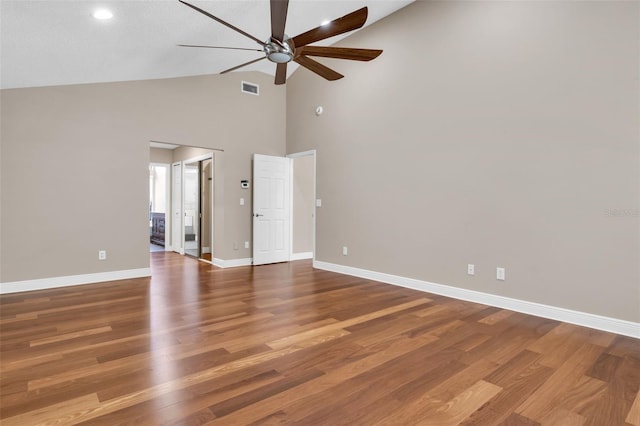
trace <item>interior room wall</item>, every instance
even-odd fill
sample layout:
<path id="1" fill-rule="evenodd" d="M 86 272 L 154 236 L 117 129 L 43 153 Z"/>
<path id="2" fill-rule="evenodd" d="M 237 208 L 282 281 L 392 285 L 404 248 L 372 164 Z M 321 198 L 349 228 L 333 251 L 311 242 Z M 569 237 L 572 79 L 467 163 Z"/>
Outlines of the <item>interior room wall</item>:
<path id="1" fill-rule="evenodd" d="M 314 184 L 314 156 L 304 156 L 293 158 L 293 199 L 292 203 L 293 207 L 292 217 L 293 227 L 293 239 L 292 250 L 293 254 L 313 252 L 313 234 Z"/>
<path id="2" fill-rule="evenodd" d="M 178 162 L 190 160 L 192 159 L 209 155 L 214 155 L 214 151 L 210 149 L 194 147 L 190 146 L 179 146 L 170 152 L 172 152 L 172 162 Z"/>
<path id="3" fill-rule="evenodd" d="M 317 197 L 322 199 L 322 207 L 317 209 L 316 260 L 365 269 L 630 321 L 640 322 L 640 253 L 639 34 L 639 2 L 418 2 L 337 43 L 342 46 L 385 49 L 380 57 L 369 63 L 321 60 L 347 77 L 330 83 L 301 68 L 287 82 L 287 152 L 317 149 Z M 495 280 L 497 266 L 506 268 L 506 281 Z M 475 276 L 466 275 L 468 263 L 475 264 Z M 325 107 L 322 116 L 313 114 L 318 105 Z M 341 247 L 348 246 L 348 256 L 342 256 Z"/>
<path id="4" fill-rule="evenodd" d="M 240 73 L 159 80 L 2 90 L 1 95 L 1 181 L 2 205 L 0 282 L 6 282 L 135 269 L 149 267 L 148 242 L 148 165 L 150 161 L 149 140 L 225 150 L 224 159 L 216 162 L 216 170 L 229 185 L 218 193 L 226 199 L 216 200 L 216 207 L 226 210 L 219 219 L 232 218 L 219 225 L 224 228 L 219 253 L 222 259 L 251 257 L 248 249 L 233 250 L 233 241 L 249 238 L 251 234 L 251 203 L 239 206 L 240 180 L 251 176 L 251 159 L 254 152 L 275 155 L 285 155 L 285 87 L 273 85 L 273 77 L 259 73 Z M 260 96 L 241 94 L 240 87 L 242 79 L 260 84 Z M 107 260 L 99 262 L 97 252 L 102 249 L 107 250 Z M 46 254 L 34 259 L 34 247 Z"/>
<path id="5" fill-rule="evenodd" d="M 154 163 L 167 164 L 171 164 L 173 161 L 173 150 L 169 149 L 156 148 L 150 147 L 150 162 Z"/>

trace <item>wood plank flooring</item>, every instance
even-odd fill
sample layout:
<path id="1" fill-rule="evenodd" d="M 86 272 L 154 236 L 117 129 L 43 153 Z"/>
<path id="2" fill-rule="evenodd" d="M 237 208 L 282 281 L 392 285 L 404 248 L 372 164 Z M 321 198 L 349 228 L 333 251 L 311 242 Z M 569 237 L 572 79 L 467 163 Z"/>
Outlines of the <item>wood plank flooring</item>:
<path id="1" fill-rule="evenodd" d="M 138 425 L 247 425 L 252 424 L 345 425 L 640 425 L 640 340 L 504 310 L 313 269 L 309 260 L 265 266 L 222 269 L 171 252 L 151 253 L 153 277 L 0 296 L 0 422 L 3 426 L 47 424 Z"/>

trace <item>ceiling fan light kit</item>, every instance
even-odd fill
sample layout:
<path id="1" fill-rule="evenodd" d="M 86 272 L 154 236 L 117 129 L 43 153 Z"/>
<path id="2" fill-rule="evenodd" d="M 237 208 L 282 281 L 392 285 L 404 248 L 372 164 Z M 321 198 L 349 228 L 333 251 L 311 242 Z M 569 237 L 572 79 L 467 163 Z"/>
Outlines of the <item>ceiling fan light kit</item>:
<path id="1" fill-rule="evenodd" d="M 284 63 L 288 63 L 294 59 L 294 51 L 288 43 L 286 42 L 281 43 L 276 41 L 265 41 L 264 51 L 268 59 L 272 62 L 279 64 Z"/>
<path id="2" fill-rule="evenodd" d="M 285 29 L 288 6 L 288 0 L 270 0 L 271 22 L 271 37 L 265 42 L 200 8 L 184 1 L 178 1 L 225 26 L 251 39 L 261 46 L 262 50 L 231 47 L 196 45 L 178 45 L 184 47 L 261 51 L 266 55 L 220 72 L 224 74 L 265 59 L 276 64 L 275 84 L 285 84 L 287 63 L 293 61 L 326 79 L 332 81 L 345 76 L 310 58 L 310 56 L 352 60 L 367 61 L 374 59 L 381 54 L 383 50 L 313 46 L 308 46 L 312 43 L 355 30 L 362 27 L 366 21 L 368 14 L 368 8 L 364 7 L 335 20 L 326 22 L 315 28 L 291 38 L 285 36 Z"/>

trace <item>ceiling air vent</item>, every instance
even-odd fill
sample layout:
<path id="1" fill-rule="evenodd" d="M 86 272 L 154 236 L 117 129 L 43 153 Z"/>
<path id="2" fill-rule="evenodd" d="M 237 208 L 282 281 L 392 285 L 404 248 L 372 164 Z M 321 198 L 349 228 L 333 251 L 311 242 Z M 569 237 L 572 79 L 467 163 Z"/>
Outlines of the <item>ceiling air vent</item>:
<path id="1" fill-rule="evenodd" d="M 243 81 L 242 80 L 241 87 L 241 91 L 244 93 L 252 94 L 258 96 L 259 94 L 259 85 Z"/>

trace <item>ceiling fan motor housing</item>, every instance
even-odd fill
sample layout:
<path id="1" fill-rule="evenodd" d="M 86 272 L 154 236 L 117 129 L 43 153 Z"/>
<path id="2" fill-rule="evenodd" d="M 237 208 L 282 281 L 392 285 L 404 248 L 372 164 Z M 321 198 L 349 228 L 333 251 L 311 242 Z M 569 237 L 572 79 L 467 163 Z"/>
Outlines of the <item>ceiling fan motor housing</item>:
<path id="1" fill-rule="evenodd" d="M 267 57 L 271 62 L 278 63 L 287 63 L 292 61 L 294 57 L 294 50 L 290 44 L 288 39 L 283 42 L 279 42 L 278 40 L 270 39 L 265 42 L 264 47 L 264 51 Z"/>

